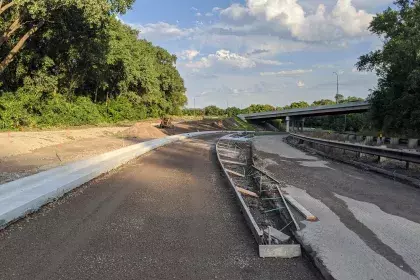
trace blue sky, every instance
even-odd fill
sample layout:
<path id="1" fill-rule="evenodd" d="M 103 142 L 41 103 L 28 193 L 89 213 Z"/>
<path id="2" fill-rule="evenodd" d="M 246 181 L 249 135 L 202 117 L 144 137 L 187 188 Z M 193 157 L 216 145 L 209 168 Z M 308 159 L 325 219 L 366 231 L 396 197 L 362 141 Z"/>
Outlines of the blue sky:
<path id="1" fill-rule="evenodd" d="M 185 81 L 190 108 L 195 96 L 197 107 L 203 107 L 208 105 L 245 107 L 257 103 L 264 103 L 281 106 L 302 100 L 309 102 L 325 98 L 333 99 L 336 92 L 336 78 L 333 71 L 340 72 L 340 93 L 346 96 L 368 97 L 369 90 L 375 87 L 377 79 L 373 73 L 359 73 L 353 67 L 360 55 L 381 47 L 381 41 L 370 34 L 367 29 L 374 15 L 392 4 L 392 0 L 216 0 L 209 1 L 187 0 L 137 0 L 132 10 L 121 18 L 124 22 L 140 30 L 140 38 L 144 38 L 178 56 L 177 67 Z"/>

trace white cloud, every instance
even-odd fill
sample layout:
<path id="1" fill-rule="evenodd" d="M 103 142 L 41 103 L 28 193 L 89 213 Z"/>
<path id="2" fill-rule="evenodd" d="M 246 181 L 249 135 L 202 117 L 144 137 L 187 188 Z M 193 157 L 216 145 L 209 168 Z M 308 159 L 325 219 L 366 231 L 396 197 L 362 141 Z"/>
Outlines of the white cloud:
<path id="1" fill-rule="evenodd" d="M 219 64 L 230 66 L 234 68 L 244 69 L 248 68 L 252 68 L 256 66 L 256 63 L 252 60 L 244 56 L 222 49 L 218 51 L 214 54 L 211 54 L 206 57 L 204 57 L 197 61 L 187 63 L 185 67 L 199 69 L 204 68 L 208 68 L 213 66 Z"/>
<path id="2" fill-rule="evenodd" d="M 221 49 L 214 53 L 195 61 L 192 61 L 194 57 L 195 57 L 199 54 L 198 51 L 184 51 L 180 56 L 181 58 L 188 57 L 189 62 L 184 65 L 188 68 L 195 69 L 199 69 L 208 68 L 221 65 L 228 66 L 241 69 L 254 68 L 259 64 L 261 65 L 278 66 L 291 63 L 284 63 L 280 61 L 267 59 L 263 59 L 256 57 L 251 56 L 247 54 L 243 55 L 235 53 L 225 49 Z"/>
<path id="3" fill-rule="evenodd" d="M 275 60 L 271 60 L 255 58 L 252 60 L 255 61 L 255 62 L 260 64 L 269 65 L 278 66 L 286 64 L 291 64 L 289 63 L 285 63 Z"/>
<path id="4" fill-rule="evenodd" d="M 177 55 L 180 59 L 185 60 L 189 60 L 189 61 L 193 60 L 196 56 L 198 56 L 200 52 L 196 50 L 185 50 L 180 53 L 177 53 Z"/>
<path id="5" fill-rule="evenodd" d="M 187 36 L 191 34 L 197 30 L 191 28 L 185 29 L 181 28 L 176 25 L 174 25 L 164 22 L 159 22 L 157 23 L 151 23 L 144 25 L 136 25 L 130 24 L 132 26 L 140 31 L 140 36 L 152 41 L 162 39 L 171 39 L 183 37 Z"/>
<path id="6" fill-rule="evenodd" d="M 222 18 L 228 23 L 237 22 L 249 29 L 251 27 L 258 30 L 277 34 L 284 37 L 285 33 L 289 33 L 294 38 L 304 41 L 332 41 L 344 38 L 362 36 L 368 33 L 367 29 L 373 17 L 374 16 L 363 10 L 357 10 L 352 4 L 352 0 L 338 0 L 331 13 L 327 13 L 326 8 L 323 4 L 319 5 L 315 13 L 307 15 L 302 7 L 297 0 L 246 0 L 246 6 L 236 3 L 225 9 L 220 11 Z"/>
<path id="7" fill-rule="evenodd" d="M 208 12 L 204 15 L 207 17 L 212 17 L 213 15 L 213 13 L 209 12 Z"/>
<path id="8" fill-rule="evenodd" d="M 338 0 L 337 4 L 332 12 L 331 16 L 332 20 L 335 24 L 343 29 L 346 34 L 353 36 L 366 33 L 368 27 L 373 18 L 373 15 L 366 12 L 367 11 L 361 10 L 357 11 L 356 8 L 352 4 L 351 0 Z"/>
<path id="9" fill-rule="evenodd" d="M 191 7 L 191 10 L 193 11 L 197 11 L 199 10 L 195 7 Z"/>
<path id="10" fill-rule="evenodd" d="M 248 9 L 240 4 L 236 3 L 234 3 L 229 7 L 220 11 L 220 16 L 226 20 L 236 22 L 242 22 L 245 20 L 252 20 Z"/>
<path id="11" fill-rule="evenodd" d="M 301 88 L 305 87 L 305 85 L 304 81 L 299 80 L 297 83 L 297 85 L 300 89 Z"/>
<path id="12" fill-rule="evenodd" d="M 218 49 L 227 49 L 233 52 L 251 52 L 255 50 L 268 50 L 260 56 L 270 57 L 283 52 L 293 52 L 305 50 L 325 50 L 340 49 L 344 47 L 349 47 L 349 39 L 367 34 L 366 28 L 373 16 L 362 10 L 358 10 L 351 4 L 351 0 L 337 0 L 335 6 L 327 10 L 321 3 L 316 11 L 311 13 L 304 10 L 300 2 L 307 0 L 246 0 L 246 5 L 241 5 L 236 3 L 225 9 L 216 7 L 212 10 L 221 14 L 221 21 L 213 24 L 206 24 L 202 21 L 197 21 L 194 28 L 184 28 L 164 22 L 152 23 L 144 25 L 131 25 L 141 31 L 140 37 L 157 42 L 183 38 L 188 40 L 200 49 L 207 47 Z"/>
<path id="13" fill-rule="evenodd" d="M 295 70 L 288 70 L 276 72 L 261 72 L 260 75 L 263 76 L 283 76 L 294 75 L 298 75 L 303 74 L 310 73 L 314 70 L 310 69 L 297 69 Z"/>
<path id="14" fill-rule="evenodd" d="M 197 17 L 201 17 L 203 15 L 199 12 L 198 12 L 194 15 Z"/>

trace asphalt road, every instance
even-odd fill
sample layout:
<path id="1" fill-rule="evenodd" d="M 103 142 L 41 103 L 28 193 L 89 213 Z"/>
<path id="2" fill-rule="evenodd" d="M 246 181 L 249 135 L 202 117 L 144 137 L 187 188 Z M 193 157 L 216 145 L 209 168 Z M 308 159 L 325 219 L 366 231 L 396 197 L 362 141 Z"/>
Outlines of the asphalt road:
<path id="1" fill-rule="evenodd" d="M 285 136 L 266 136 L 254 139 L 255 154 L 261 159 L 260 164 L 277 178 L 285 183 L 284 190 L 290 194 L 298 201 L 319 218 L 319 222 L 305 224 L 299 234 L 305 242 L 317 255 L 331 273 L 335 279 L 420 279 L 420 190 L 377 174 L 303 152 L 290 146 L 283 141 Z"/>
<path id="2" fill-rule="evenodd" d="M 270 279 L 317 279 L 317 273 L 310 263 L 302 258 L 289 260 L 277 259 L 262 259 L 258 257 L 257 246 L 247 227 L 226 181 L 222 176 L 214 154 L 215 137 L 211 136 L 177 143 L 158 149 L 103 177 L 93 181 L 38 212 L 16 223 L 0 233 L 0 279 L 102 279 Z"/>

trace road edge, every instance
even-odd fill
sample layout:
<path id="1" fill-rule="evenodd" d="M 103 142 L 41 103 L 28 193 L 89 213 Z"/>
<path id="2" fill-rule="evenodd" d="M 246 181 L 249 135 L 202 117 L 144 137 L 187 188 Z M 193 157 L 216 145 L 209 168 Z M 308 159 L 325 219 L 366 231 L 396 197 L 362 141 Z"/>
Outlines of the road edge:
<path id="1" fill-rule="evenodd" d="M 71 163 L 67 165 L 58 167 L 26 177 L 0 185 L 0 230 L 5 228 L 29 214 L 37 211 L 43 206 L 62 197 L 67 193 L 80 186 L 108 172 L 117 168 L 138 157 L 163 146 L 190 138 L 211 134 L 216 134 L 231 133 L 231 131 L 210 131 L 206 132 L 199 132 L 176 135 L 144 142 L 113 151 L 85 160 Z"/>

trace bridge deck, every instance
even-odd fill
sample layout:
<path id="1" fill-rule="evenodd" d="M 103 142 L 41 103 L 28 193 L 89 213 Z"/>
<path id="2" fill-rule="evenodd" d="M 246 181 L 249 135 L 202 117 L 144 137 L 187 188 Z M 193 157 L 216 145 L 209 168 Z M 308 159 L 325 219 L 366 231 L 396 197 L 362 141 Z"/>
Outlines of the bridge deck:
<path id="1" fill-rule="evenodd" d="M 317 116 L 332 115 L 354 113 L 359 113 L 368 111 L 370 108 L 370 104 L 367 102 L 353 102 L 347 103 L 334 105 L 322 106 L 303 108 L 284 110 L 280 111 L 275 111 L 259 113 L 248 114 L 244 114 L 241 116 L 247 120 L 254 120 L 275 119 L 289 117 L 306 117 Z"/>

